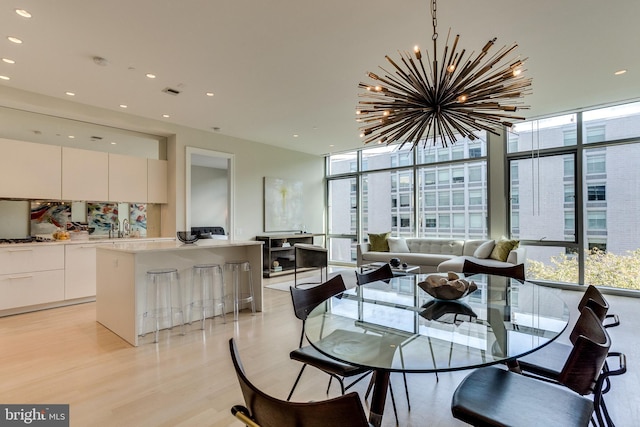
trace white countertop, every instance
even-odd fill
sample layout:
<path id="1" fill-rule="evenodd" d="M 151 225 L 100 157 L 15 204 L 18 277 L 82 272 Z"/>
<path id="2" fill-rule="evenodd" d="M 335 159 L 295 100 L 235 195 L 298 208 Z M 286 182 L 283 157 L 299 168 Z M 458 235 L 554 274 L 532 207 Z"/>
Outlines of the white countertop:
<path id="1" fill-rule="evenodd" d="M 75 239 L 59 240 L 43 241 L 23 243 L 8 243 L 0 244 L 0 248 L 24 247 L 29 246 L 58 245 L 90 244 L 113 243 L 119 244 L 128 243 L 132 243 L 137 244 L 147 242 L 147 243 L 154 242 L 176 242 L 176 239 L 171 237 L 147 237 L 133 238 L 134 237 L 125 238 L 90 237 L 89 239 Z"/>
<path id="2" fill-rule="evenodd" d="M 143 253 L 169 251 L 182 250 L 214 249 L 247 246 L 262 245 L 263 243 L 259 241 L 218 240 L 216 239 L 202 239 L 193 244 L 184 244 L 178 241 L 149 241 L 145 242 L 141 241 L 116 242 L 116 244 L 109 246 L 99 247 L 98 250 L 113 251 L 128 253 Z"/>

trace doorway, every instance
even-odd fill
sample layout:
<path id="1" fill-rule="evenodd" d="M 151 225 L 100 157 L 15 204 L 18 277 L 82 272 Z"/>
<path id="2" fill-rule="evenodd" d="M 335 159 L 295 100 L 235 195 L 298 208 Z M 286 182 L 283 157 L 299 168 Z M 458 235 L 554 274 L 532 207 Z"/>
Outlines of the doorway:
<path id="1" fill-rule="evenodd" d="M 234 198 L 234 155 L 230 154 L 192 147 L 186 147 L 186 229 L 189 230 L 193 227 L 223 227 L 227 236 L 231 241 L 234 228 L 233 214 Z"/>

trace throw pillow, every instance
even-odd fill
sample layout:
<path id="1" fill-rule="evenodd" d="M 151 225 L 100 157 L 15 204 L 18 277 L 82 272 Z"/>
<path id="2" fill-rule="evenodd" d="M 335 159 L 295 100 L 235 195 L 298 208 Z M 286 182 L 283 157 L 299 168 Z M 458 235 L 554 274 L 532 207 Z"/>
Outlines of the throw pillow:
<path id="1" fill-rule="evenodd" d="M 500 261 L 506 262 L 510 251 L 518 246 L 519 242 L 518 240 L 513 240 L 501 239 L 495 243 L 495 246 L 491 253 L 490 258 Z"/>
<path id="2" fill-rule="evenodd" d="M 475 258 L 484 259 L 489 258 L 496 244 L 495 240 L 490 240 L 488 241 L 483 243 L 475 250 L 473 255 Z"/>
<path id="3" fill-rule="evenodd" d="M 404 238 L 400 238 L 390 237 L 387 240 L 390 252 L 399 253 L 409 253 L 410 251 Z"/>
<path id="4" fill-rule="evenodd" d="M 387 231 L 386 233 L 374 234 L 370 233 L 368 234 L 369 238 L 370 248 L 371 251 L 382 252 L 389 252 L 389 246 L 387 240 L 391 233 Z"/>

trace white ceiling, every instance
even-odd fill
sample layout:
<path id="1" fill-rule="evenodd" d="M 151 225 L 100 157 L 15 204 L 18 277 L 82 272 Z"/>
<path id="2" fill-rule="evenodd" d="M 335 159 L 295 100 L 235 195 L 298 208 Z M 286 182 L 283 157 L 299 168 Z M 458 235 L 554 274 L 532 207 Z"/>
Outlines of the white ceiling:
<path id="1" fill-rule="evenodd" d="M 359 81 L 366 81 L 365 71 L 376 72 L 387 54 L 396 59 L 398 50 L 410 50 L 418 43 L 424 50 L 431 42 L 431 20 L 428 0 L 251 0 L 56 0 L 3 0 L 0 12 L 0 56 L 16 60 L 15 64 L 0 63 L 0 74 L 12 78 L 2 85 L 123 112 L 119 105 L 126 104 L 128 114 L 166 121 L 218 133 L 315 154 L 342 151 L 362 146 L 355 117 Z M 588 0 L 443 0 L 438 3 L 439 42 L 443 44 L 449 28 L 461 35 L 460 47 L 477 51 L 491 38 L 497 37 L 497 48 L 518 41 L 520 55 L 527 58 L 527 75 L 533 78 L 533 94 L 524 100 L 533 108 L 523 113 L 529 118 L 591 106 L 640 98 L 640 32 L 637 25 L 640 8 L 639 0 L 618 0 L 611 2 Z M 13 10 L 25 7 L 33 16 L 29 19 L 21 18 Z M 177 97 L 161 92 L 166 86 L 181 91 Z M 106 57 L 108 66 L 95 65 L 93 56 Z M 6 40 L 7 36 L 17 36 L 25 42 L 18 46 Z M 613 76 L 618 69 L 628 69 L 623 76 Z M 147 79 L 146 72 L 157 75 L 157 79 Z M 68 90 L 77 93 L 73 98 L 64 94 Z M 204 94 L 209 91 L 216 93 L 212 98 Z"/>

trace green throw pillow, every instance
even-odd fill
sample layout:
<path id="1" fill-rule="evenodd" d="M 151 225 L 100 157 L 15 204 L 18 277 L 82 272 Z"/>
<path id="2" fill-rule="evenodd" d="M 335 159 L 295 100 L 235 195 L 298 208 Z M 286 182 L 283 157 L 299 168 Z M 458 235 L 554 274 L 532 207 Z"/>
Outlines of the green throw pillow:
<path id="1" fill-rule="evenodd" d="M 496 241 L 495 246 L 491 253 L 490 258 L 500 261 L 506 262 L 506 261 L 511 250 L 517 248 L 519 244 L 519 240 L 510 240 L 503 239 Z"/>
<path id="2" fill-rule="evenodd" d="M 370 251 L 383 252 L 389 252 L 389 247 L 387 239 L 392 233 L 388 232 L 386 233 L 374 234 L 368 233 L 370 246 Z"/>

